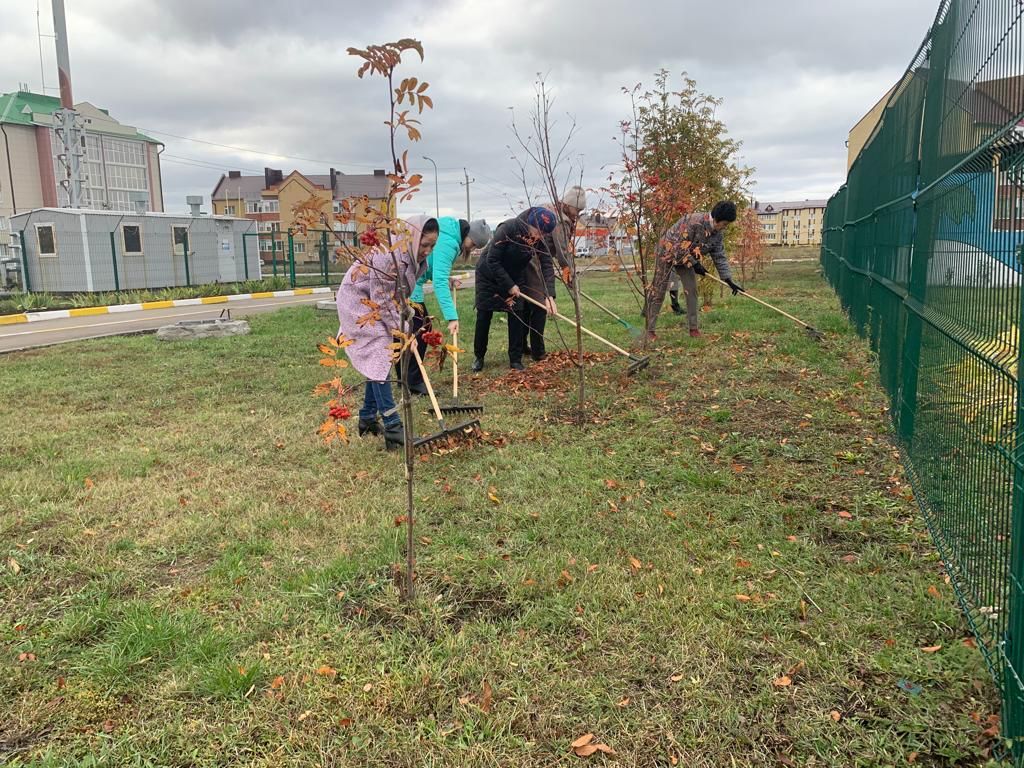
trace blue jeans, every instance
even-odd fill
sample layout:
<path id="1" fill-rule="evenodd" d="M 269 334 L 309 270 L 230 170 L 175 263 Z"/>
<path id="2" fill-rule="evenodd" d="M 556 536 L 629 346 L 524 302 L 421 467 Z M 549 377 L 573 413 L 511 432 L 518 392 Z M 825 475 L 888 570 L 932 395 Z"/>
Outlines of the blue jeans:
<path id="1" fill-rule="evenodd" d="M 381 416 L 385 427 L 401 424 L 401 419 L 396 410 L 390 381 L 377 382 L 373 381 L 367 381 L 365 386 L 364 401 L 363 405 L 359 412 L 359 420 L 372 421 L 379 415 Z"/>

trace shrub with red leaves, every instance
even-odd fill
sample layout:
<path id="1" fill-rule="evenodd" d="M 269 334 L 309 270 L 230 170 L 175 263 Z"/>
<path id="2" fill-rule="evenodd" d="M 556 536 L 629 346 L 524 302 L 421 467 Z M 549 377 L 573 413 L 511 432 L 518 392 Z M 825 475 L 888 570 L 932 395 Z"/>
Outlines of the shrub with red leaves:
<path id="1" fill-rule="evenodd" d="M 421 337 L 428 346 L 435 347 L 441 346 L 443 342 L 443 335 L 438 331 L 428 331 L 423 333 Z"/>

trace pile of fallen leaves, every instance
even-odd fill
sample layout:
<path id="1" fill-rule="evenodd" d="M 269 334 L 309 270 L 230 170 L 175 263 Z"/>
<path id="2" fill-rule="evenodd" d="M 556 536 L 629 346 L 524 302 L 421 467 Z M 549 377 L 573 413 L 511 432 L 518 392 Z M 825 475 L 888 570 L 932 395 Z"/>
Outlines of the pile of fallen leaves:
<path id="1" fill-rule="evenodd" d="M 560 351 L 549 353 L 543 361 L 532 363 L 523 371 L 510 370 L 503 376 L 492 378 L 486 376 L 474 378 L 474 386 L 487 391 L 506 393 L 520 393 L 524 391 L 545 392 L 554 389 L 560 390 L 567 387 L 563 374 L 577 370 L 577 356 L 575 352 Z M 583 356 L 583 367 L 590 368 L 607 362 L 617 355 L 613 353 L 603 353 L 585 352 Z"/>

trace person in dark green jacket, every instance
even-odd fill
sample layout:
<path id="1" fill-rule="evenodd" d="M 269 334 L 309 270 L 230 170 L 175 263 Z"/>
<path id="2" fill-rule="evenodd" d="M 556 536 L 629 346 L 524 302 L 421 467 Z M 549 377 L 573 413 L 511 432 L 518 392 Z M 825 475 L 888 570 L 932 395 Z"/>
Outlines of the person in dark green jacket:
<path id="1" fill-rule="evenodd" d="M 436 218 L 439 230 L 438 240 L 427 259 L 427 269 L 419 278 L 409 300 L 416 309 L 417 315 L 413 323 L 413 331 L 431 330 L 430 318 L 425 305 L 424 286 L 429 279 L 433 281 L 434 291 L 442 316 L 447 323 L 449 336 L 453 336 L 459 331 L 459 316 L 453 294 L 451 274 L 453 265 L 459 256 L 486 245 L 491 236 L 491 231 L 485 220 L 475 220 L 471 222 L 450 217 Z M 426 388 L 419 367 L 410 371 L 409 380 L 410 390 L 417 394 L 426 394 Z M 421 336 L 418 344 L 421 357 L 426 353 L 426 345 Z"/>

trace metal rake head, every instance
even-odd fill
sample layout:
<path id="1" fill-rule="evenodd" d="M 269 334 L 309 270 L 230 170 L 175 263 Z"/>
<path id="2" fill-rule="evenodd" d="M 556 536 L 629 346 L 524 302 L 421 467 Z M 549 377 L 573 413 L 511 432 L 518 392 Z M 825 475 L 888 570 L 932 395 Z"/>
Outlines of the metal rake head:
<path id="1" fill-rule="evenodd" d="M 413 449 L 419 454 L 430 453 L 441 448 L 452 448 L 462 443 L 470 443 L 481 435 L 481 429 L 479 419 L 473 419 L 451 427 L 444 427 L 436 433 L 418 438 L 413 442 Z"/>
<path id="2" fill-rule="evenodd" d="M 471 414 L 478 414 L 484 412 L 484 405 L 456 404 L 450 405 L 441 405 L 439 410 L 446 416 L 450 415 Z"/>
<path id="3" fill-rule="evenodd" d="M 825 337 L 823 333 L 817 329 L 808 325 L 804 327 L 805 332 L 813 339 L 816 341 L 823 341 Z"/>
<path id="4" fill-rule="evenodd" d="M 630 356 L 630 363 L 627 369 L 628 375 L 632 375 L 637 372 L 649 366 L 651 357 L 647 356 L 640 357 Z"/>

